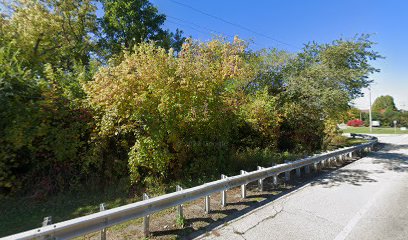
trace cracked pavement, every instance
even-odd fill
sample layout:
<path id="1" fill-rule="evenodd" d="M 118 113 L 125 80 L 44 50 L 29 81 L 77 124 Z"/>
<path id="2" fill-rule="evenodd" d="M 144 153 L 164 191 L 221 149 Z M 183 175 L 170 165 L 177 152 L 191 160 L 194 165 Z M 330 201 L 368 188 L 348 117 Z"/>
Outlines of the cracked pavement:
<path id="1" fill-rule="evenodd" d="M 350 239 L 408 239 L 408 135 L 379 135 L 380 142 L 385 143 L 384 147 L 377 152 L 372 152 L 366 157 L 358 160 L 335 171 L 315 179 L 308 184 L 270 203 L 224 225 L 198 238 L 201 239 L 243 239 L 247 240 L 258 239 L 333 239 L 337 240 Z"/>

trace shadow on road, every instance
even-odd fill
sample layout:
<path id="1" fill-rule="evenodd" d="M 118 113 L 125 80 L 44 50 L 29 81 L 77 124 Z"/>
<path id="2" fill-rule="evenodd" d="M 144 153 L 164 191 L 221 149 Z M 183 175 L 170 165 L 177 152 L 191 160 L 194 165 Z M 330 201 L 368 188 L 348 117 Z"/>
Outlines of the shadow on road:
<path id="1" fill-rule="evenodd" d="M 338 186 L 343 183 L 347 183 L 355 186 L 359 186 L 365 183 L 373 182 L 377 182 L 371 175 L 385 172 L 384 171 L 378 170 L 348 169 L 339 169 L 335 172 L 333 172 L 314 180 L 310 185 L 324 185 L 324 187 L 333 187 Z M 394 153 L 402 149 L 408 149 L 408 145 L 381 144 L 381 151 L 372 153 L 368 156 L 373 159 L 372 164 L 382 164 L 384 170 L 388 170 L 398 172 L 404 172 L 408 171 L 408 155 L 401 153 Z"/>
<path id="2" fill-rule="evenodd" d="M 373 173 L 375 173 L 372 171 L 363 170 L 355 169 L 339 169 L 334 173 L 332 173 L 328 174 L 321 178 L 317 179 L 310 184 L 313 186 L 318 185 L 322 185 L 325 187 L 333 187 L 338 186 L 344 183 L 347 183 L 356 186 L 360 186 L 364 183 L 374 182 L 378 182 L 377 181 L 369 176 Z M 376 174 L 377 173 L 381 173 L 384 171 L 375 171 Z"/>

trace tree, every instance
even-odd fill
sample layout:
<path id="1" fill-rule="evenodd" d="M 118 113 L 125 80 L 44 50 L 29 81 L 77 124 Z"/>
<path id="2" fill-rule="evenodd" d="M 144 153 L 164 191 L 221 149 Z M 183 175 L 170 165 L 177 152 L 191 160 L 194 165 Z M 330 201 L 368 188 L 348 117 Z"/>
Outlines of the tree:
<path id="1" fill-rule="evenodd" d="M 381 96 L 377 98 L 376 99 L 373 104 L 372 106 L 372 110 L 379 113 L 383 113 L 387 111 L 397 111 L 397 109 L 395 105 L 394 100 L 392 96 L 387 95 L 385 96 Z"/>
<path id="2" fill-rule="evenodd" d="M 224 160 L 231 150 L 232 144 L 236 139 L 234 134 L 239 126 L 237 117 L 240 105 L 239 82 L 251 79 L 253 72 L 244 59 L 245 44 L 236 38 L 232 44 L 219 39 L 206 43 L 202 43 L 189 40 L 184 43 L 182 50 L 177 57 L 171 52 L 167 53 L 165 49 L 152 43 L 144 43 L 136 45 L 132 53 L 125 53 L 122 63 L 101 69 L 93 81 L 88 83 L 86 88 L 91 102 L 100 112 L 100 136 L 135 136 L 136 139 L 129 138 L 118 141 L 127 141 L 130 171 L 135 182 L 146 182 L 160 179 L 179 178 L 187 173 L 180 169 L 194 169 L 204 175 L 217 174 L 225 164 Z"/>
<path id="3" fill-rule="evenodd" d="M 15 42 L 16 51 L 20 51 L 20 56 L 32 70 L 38 74 L 42 74 L 46 62 L 54 67 L 69 70 L 76 64 L 81 64 L 85 65 L 89 64 L 91 52 L 93 51 L 93 43 L 90 35 L 96 32 L 96 18 L 95 11 L 96 9 L 91 0 L 83 0 L 79 1 L 73 0 L 18 0 L 10 2 L 7 6 L 10 10 L 10 14 L 2 19 L 8 24 L 3 24 L 3 30 L 7 37 Z"/>
<path id="4" fill-rule="evenodd" d="M 90 59 L 93 44 L 90 38 L 91 31 L 96 27 L 95 9 L 91 1 L 55 0 L 17 0 L 7 3 L 10 13 L 1 15 L 0 72 L 0 192 L 14 192 L 31 188 L 44 193 L 62 190 L 82 177 L 80 171 L 84 170 L 82 160 L 86 152 L 91 115 L 82 104 L 83 94 L 81 83 L 87 81 L 93 73 L 93 65 Z"/>
<path id="5" fill-rule="evenodd" d="M 108 58 L 122 52 L 123 49 L 132 50 L 134 45 L 141 42 L 145 42 L 150 40 L 157 41 L 157 44 L 167 49 L 171 47 L 180 52 L 181 44 L 185 39 L 182 35 L 182 31 L 177 29 L 175 33 L 162 29 L 162 26 L 166 19 L 165 14 L 159 14 L 157 8 L 151 4 L 148 0 L 101 0 L 104 11 L 104 16 L 99 20 L 101 29 L 101 37 L 99 41 L 99 45 L 103 51 L 103 55 Z"/>
<path id="6" fill-rule="evenodd" d="M 281 96 L 285 116 L 281 129 L 281 149 L 296 149 L 310 151 L 318 149 L 327 144 L 323 144 L 325 135 L 330 135 L 327 129 L 333 120 L 339 120 L 349 108 L 349 101 L 361 95 L 362 88 L 367 87 L 371 81 L 367 79 L 370 73 L 379 71 L 370 65 L 370 61 L 382 56 L 371 49 L 374 43 L 370 41 L 368 35 L 363 35 L 349 40 L 340 39 L 328 44 L 311 43 L 306 45 L 302 51 L 289 60 L 283 69 L 283 79 L 282 83 L 284 87 Z M 331 131 L 336 131 L 336 127 L 330 127 Z"/>

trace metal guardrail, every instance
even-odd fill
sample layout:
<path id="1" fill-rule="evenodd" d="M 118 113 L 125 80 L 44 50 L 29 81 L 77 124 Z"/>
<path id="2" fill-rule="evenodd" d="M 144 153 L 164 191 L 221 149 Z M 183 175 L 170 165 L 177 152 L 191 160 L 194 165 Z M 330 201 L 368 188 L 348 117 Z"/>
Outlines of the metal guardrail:
<path id="1" fill-rule="evenodd" d="M 331 152 L 319 154 L 302 159 L 266 168 L 258 167 L 258 170 L 250 172 L 241 171 L 241 175 L 227 177 L 223 175 L 222 179 L 191 188 L 185 189 L 178 188 L 178 191 L 153 198 L 144 197 L 145 200 L 81 217 L 45 226 L 35 229 L 13 235 L 8 236 L 2 239 L 36 239 L 40 238 L 61 239 L 67 239 L 83 235 L 101 230 L 101 239 L 106 239 L 106 228 L 137 218 L 144 217 L 144 232 L 146 236 L 149 233 L 148 228 L 149 224 L 148 221 L 151 214 L 171 207 L 178 206 L 178 214 L 182 216 L 182 211 L 181 204 L 204 197 L 205 197 L 205 211 L 210 212 L 209 195 L 220 192 L 222 193 L 221 202 L 224 207 L 226 204 L 226 190 L 236 187 L 241 186 L 242 194 L 243 199 L 246 195 L 246 184 L 257 181 L 262 189 L 263 179 L 270 177 L 274 177 L 274 184 L 279 174 L 284 173 L 287 181 L 290 177 L 290 171 L 295 170 L 297 175 L 301 173 L 300 168 L 305 167 L 306 173 L 310 172 L 310 167 L 314 167 L 317 171 L 319 168 L 319 164 L 324 166 L 333 161 L 343 161 L 347 156 L 351 156 L 354 152 L 371 151 L 373 146 L 377 143 L 377 138 L 366 135 L 361 135 L 355 134 L 351 137 L 360 137 L 369 140 L 367 143 L 335 150 Z"/>

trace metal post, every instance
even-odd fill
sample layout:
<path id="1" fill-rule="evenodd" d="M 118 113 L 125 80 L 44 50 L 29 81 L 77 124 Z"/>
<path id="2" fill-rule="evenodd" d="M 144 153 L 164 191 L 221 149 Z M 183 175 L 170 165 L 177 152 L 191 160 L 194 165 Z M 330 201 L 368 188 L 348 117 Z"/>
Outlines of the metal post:
<path id="1" fill-rule="evenodd" d="M 205 211 L 207 214 L 210 213 L 210 196 L 206 196 L 205 199 Z"/>
<path id="2" fill-rule="evenodd" d="M 299 177 L 301 176 L 301 168 L 299 167 L 300 168 L 296 168 L 296 176 Z"/>
<path id="3" fill-rule="evenodd" d="M 52 217 L 50 216 L 46 217 L 44 217 L 42 224 L 43 228 L 44 227 L 48 225 L 52 224 Z M 51 236 L 49 235 L 47 235 L 45 236 L 39 239 L 47 240 L 45 239 L 50 239 Z"/>
<path id="4" fill-rule="evenodd" d="M 286 171 L 288 172 L 285 172 L 285 181 L 290 181 L 290 171 Z"/>
<path id="5" fill-rule="evenodd" d="M 244 185 L 241 185 L 241 196 L 242 198 L 246 198 L 246 184 L 242 184 Z M 243 170 L 240 171 L 241 175 L 243 175 L 247 173 L 247 172 Z"/>
<path id="6" fill-rule="evenodd" d="M 367 88 L 369 89 L 369 128 L 371 134 L 372 132 L 372 117 L 371 102 L 371 87 Z"/>
<path id="7" fill-rule="evenodd" d="M 183 218 L 183 204 L 181 204 L 177 206 L 177 214 L 179 218 Z M 183 189 L 181 186 L 177 185 L 176 187 L 176 191 L 182 191 Z"/>
<path id="8" fill-rule="evenodd" d="M 221 192 L 221 203 L 222 207 L 226 207 L 227 203 L 227 195 L 226 190 L 225 190 Z M 221 179 L 223 179 L 227 178 L 227 176 L 222 174 L 221 177 Z"/>
<path id="9" fill-rule="evenodd" d="M 100 240 L 106 240 L 106 228 L 103 228 L 100 232 Z M 101 212 L 104 211 L 105 211 L 105 204 L 103 203 L 102 202 L 99 206 Z"/>
<path id="10" fill-rule="evenodd" d="M 306 174 L 310 174 L 310 166 L 308 165 L 306 166 L 305 167 L 305 172 Z"/>
<path id="11" fill-rule="evenodd" d="M 51 224 L 52 222 L 52 216 L 47 216 L 49 217 L 44 217 L 42 224 L 43 228 L 44 227 Z"/>
<path id="12" fill-rule="evenodd" d="M 275 187 L 278 186 L 278 175 L 273 175 L 273 184 Z"/>
<path id="13" fill-rule="evenodd" d="M 143 219 L 143 229 L 144 237 L 148 237 L 150 235 L 149 226 L 150 215 L 146 215 Z M 143 195 L 143 200 L 148 200 L 150 198 L 145 192 Z"/>
<path id="14" fill-rule="evenodd" d="M 319 165 L 318 167 L 319 163 L 316 162 L 312 165 L 314 165 L 314 169 L 317 173 L 319 170 Z"/>
<path id="15" fill-rule="evenodd" d="M 262 193 L 263 189 L 263 180 L 265 179 L 259 179 L 258 181 L 258 185 L 259 191 L 261 191 Z M 259 170 L 263 169 L 263 167 L 259 166 L 256 168 Z"/>

